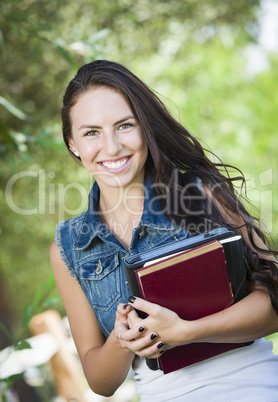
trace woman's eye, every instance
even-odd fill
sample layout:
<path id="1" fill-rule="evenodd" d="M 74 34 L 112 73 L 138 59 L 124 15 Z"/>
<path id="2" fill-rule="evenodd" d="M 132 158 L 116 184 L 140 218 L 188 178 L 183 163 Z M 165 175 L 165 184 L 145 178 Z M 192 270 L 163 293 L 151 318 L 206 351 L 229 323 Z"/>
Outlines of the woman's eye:
<path id="1" fill-rule="evenodd" d="M 93 131 L 89 131 L 84 134 L 84 136 L 94 136 L 98 134 L 98 132 L 96 131 L 91 130 Z"/>
<path id="2" fill-rule="evenodd" d="M 132 124 L 130 123 L 125 123 L 120 126 L 119 127 L 120 130 L 132 127 Z"/>

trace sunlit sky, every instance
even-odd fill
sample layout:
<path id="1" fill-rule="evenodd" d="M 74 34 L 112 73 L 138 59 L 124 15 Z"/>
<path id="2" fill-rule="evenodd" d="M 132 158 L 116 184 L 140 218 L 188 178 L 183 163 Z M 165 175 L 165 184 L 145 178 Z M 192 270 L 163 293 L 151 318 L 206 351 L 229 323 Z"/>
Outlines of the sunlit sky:
<path id="1" fill-rule="evenodd" d="M 259 40 L 259 43 L 262 48 L 267 51 L 278 51 L 278 0 L 261 0 L 262 10 L 262 14 L 260 19 L 261 29 Z"/>
<path id="2" fill-rule="evenodd" d="M 268 60 L 268 53 L 273 52 L 278 52 L 278 0 L 261 0 L 261 11 L 259 19 L 260 28 L 260 32 L 258 40 L 258 44 L 252 44 L 247 46 L 246 50 L 247 58 L 248 58 L 247 73 L 254 74 L 258 73 L 268 68 L 269 65 Z"/>

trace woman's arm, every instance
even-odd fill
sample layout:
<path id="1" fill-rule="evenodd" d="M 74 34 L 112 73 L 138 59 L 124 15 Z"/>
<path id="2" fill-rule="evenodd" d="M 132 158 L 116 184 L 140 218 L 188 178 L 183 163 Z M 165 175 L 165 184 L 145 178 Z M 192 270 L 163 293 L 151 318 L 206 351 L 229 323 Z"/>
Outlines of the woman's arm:
<path id="1" fill-rule="evenodd" d="M 125 379 L 135 354 L 124 348 L 118 337 L 118 331 L 122 330 L 127 328 L 127 314 L 130 310 L 129 306 L 125 311 L 121 305 L 118 310 L 116 320 L 115 327 L 108 339 L 106 340 L 100 329 L 95 315 L 83 291 L 77 282 L 69 273 L 67 268 L 61 259 L 57 244 L 53 242 L 50 249 L 50 258 L 57 286 L 61 296 L 71 328 L 73 338 L 89 385 L 95 393 L 110 397 L 122 383 Z M 137 333 L 137 329 L 134 329 L 134 337 Z"/>
<path id="2" fill-rule="evenodd" d="M 215 343 L 230 342 L 244 342 L 256 339 L 270 334 L 278 330 L 278 319 L 276 313 L 273 309 L 267 294 L 258 290 L 256 290 L 239 302 L 221 312 L 193 321 L 188 321 L 180 319 L 176 314 L 169 310 L 139 298 L 136 298 L 132 305 L 137 309 L 147 312 L 149 316 L 140 322 L 136 321 L 136 325 L 144 325 L 148 332 L 155 332 L 159 335 L 156 341 L 161 341 L 165 343 L 164 349 L 171 348 L 175 346 L 196 342 L 211 342 Z M 153 354 L 157 354 L 157 350 L 154 346 L 139 350 L 135 350 L 138 355 L 146 357 L 154 357 Z M 123 334 L 124 339 L 129 339 L 128 332 Z M 132 351 L 134 345 L 131 341 L 130 347 Z"/>
<path id="3" fill-rule="evenodd" d="M 222 311 L 200 319 L 192 321 L 187 321 L 180 318 L 174 312 L 155 304 L 146 301 L 140 298 L 131 299 L 131 303 L 136 309 L 144 311 L 148 314 L 147 318 L 142 320 L 138 319 L 134 310 L 129 314 L 130 318 L 130 327 L 134 329 L 140 326 L 145 326 L 144 339 L 138 335 L 135 343 L 133 334 L 128 331 L 122 333 L 122 338 L 128 341 L 125 346 L 140 356 L 149 358 L 158 357 L 160 351 L 177 346 L 195 342 L 206 342 L 219 343 L 232 342 L 239 343 L 257 339 L 278 331 L 278 320 L 277 315 L 272 306 L 268 294 L 259 290 L 255 290 L 242 300 L 230 307 Z M 156 344 L 144 346 L 143 342 L 145 338 L 149 337 L 149 333 L 157 333 Z M 156 347 L 162 342 L 165 344 L 159 349 Z"/>
<path id="4" fill-rule="evenodd" d="M 278 331 L 278 316 L 273 308 L 267 291 L 261 288 L 255 286 L 253 291 L 241 301 L 222 311 L 200 319 L 192 321 L 186 321 L 181 319 L 172 312 L 159 306 L 147 302 L 137 297 L 132 305 L 137 309 L 142 310 L 149 314 L 148 318 L 139 323 L 135 320 L 135 325 L 144 325 L 147 330 L 156 332 L 159 335 L 158 340 L 164 341 L 166 349 L 179 345 L 195 342 L 212 342 L 216 343 L 227 342 L 245 342 L 263 337 Z M 241 233 L 246 242 L 250 243 L 243 220 L 239 217 L 226 214 L 227 221 L 229 221 L 238 227 L 242 226 Z M 153 346 L 135 352 L 141 356 L 152 357 L 152 354 L 157 352 Z M 258 236 L 254 233 L 254 240 L 256 245 L 263 249 L 267 249 L 264 244 Z M 272 260 L 277 262 L 273 255 L 268 254 L 258 253 L 263 258 Z M 222 209 L 221 213 L 225 216 L 225 211 L 219 204 L 219 209 Z M 126 340 L 128 337 L 128 333 L 124 334 Z M 132 351 L 133 344 L 131 342 L 130 347 Z"/>

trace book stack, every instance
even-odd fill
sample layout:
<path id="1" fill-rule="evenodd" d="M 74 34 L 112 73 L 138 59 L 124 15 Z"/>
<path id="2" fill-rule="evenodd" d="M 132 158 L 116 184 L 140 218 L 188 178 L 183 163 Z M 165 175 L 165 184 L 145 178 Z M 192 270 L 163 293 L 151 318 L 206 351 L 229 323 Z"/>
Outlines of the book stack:
<path id="1" fill-rule="evenodd" d="M 161 255 L 161 250 L 152 250 L 144 255 L 140 255 L 140 262 L 130 259 L 126 261 L 126 269 L 132 294 L 138 296 L 176 312 L 183 320 L 196 320 L 223 310 L 248 294 L 245 279 L 245 270 L 241 237 L 233 234 L 227 237 L 213 236 L 213 240 L 203 239 L 205 241 L 195 243 L 190 240 L 191 245 L 181 251 L 175 242 L 170 253 L 169 244 L 166 248 L 166 255 L 158 258 L 152 257 Z M 203 342 L 179 346 L 166 351 L 159 359 L 159 366 L 165 374 L 202 361 L 233 349 L 246 345 L 245 343 L 208 343 Z"/>

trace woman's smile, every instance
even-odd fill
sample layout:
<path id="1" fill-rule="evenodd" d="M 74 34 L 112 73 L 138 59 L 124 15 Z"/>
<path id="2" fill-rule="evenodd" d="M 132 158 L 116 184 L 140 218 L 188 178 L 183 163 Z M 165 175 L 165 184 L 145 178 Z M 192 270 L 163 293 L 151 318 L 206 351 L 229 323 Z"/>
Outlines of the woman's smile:
<path id="1" fill-rule="evenodd" d="M 130 163 L 132 156 L 126 156 L 128 157 L 123 157 L 111 160 L 104 161 L 100 162 L 97 163 L 101 165 L 105 168 L 105 169 L 116 172 L 118 172 L 124 169 Z"/>

